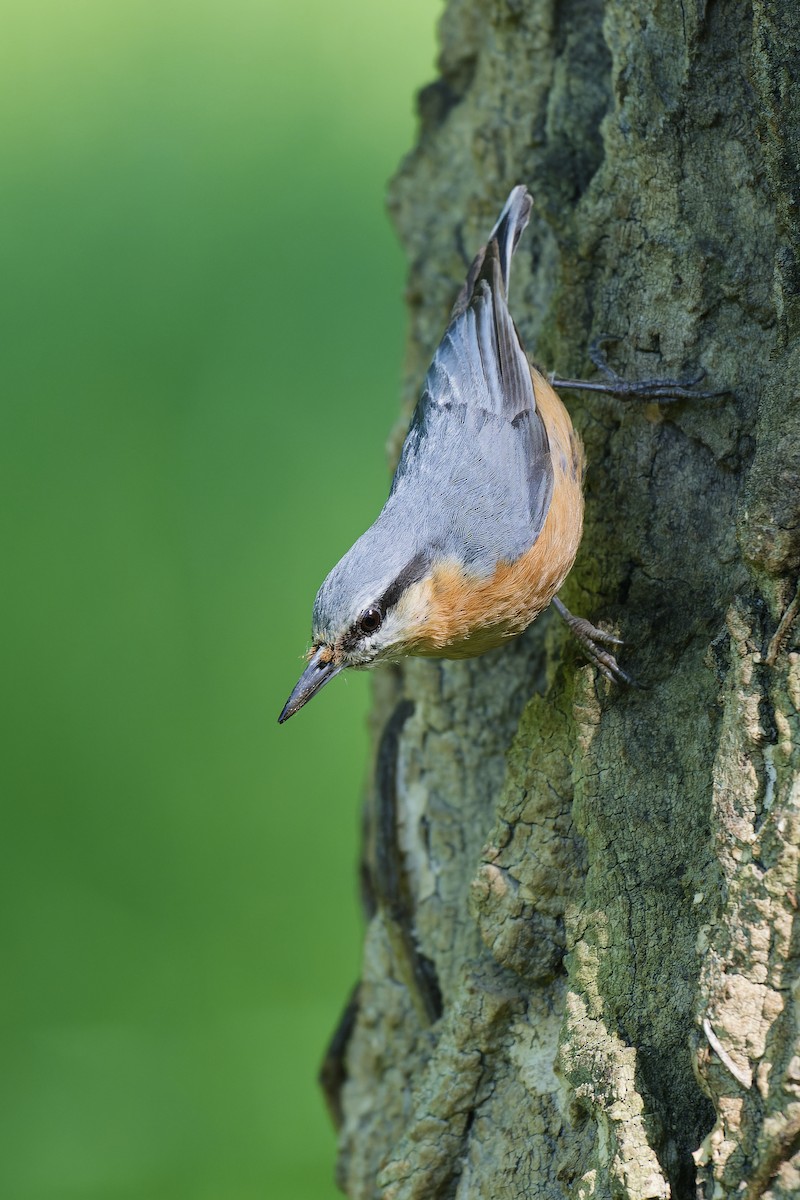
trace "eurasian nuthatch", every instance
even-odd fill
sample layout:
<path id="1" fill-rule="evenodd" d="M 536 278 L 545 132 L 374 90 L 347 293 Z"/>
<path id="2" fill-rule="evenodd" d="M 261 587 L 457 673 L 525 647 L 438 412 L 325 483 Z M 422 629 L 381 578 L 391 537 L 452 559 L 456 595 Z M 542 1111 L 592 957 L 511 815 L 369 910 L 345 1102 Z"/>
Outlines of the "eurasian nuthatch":
<path id="1" fill-rule="evenodd" d="M 528 361 L 507 305 L 510 262 L 529 217 L 533 201 L 524 186 L 514 187 L 486 244 L 474 260 L 427 375 L 386 503 L 378 518 L 331 571 L 318 592 L 313 609 L 313 643 L 304 672 L 279 717 L 282 724 L 345 667 L 366 668 L 408 655 L 460 658 L 479 655 L 523 631 L 553 601 L 591 658 L 606 677 L 630 681 L 601 643 L 620 644 L 617 639 L 569 613 L 556 595 L 574 562 L 582 534 L 584 454 L 581 441 L 553 385 Z M 557 385 L 666 399 L 685 394 L 688 385 L 656 380 L 643 388 L 615 378 L 612 384 L 552 379 Z"/>

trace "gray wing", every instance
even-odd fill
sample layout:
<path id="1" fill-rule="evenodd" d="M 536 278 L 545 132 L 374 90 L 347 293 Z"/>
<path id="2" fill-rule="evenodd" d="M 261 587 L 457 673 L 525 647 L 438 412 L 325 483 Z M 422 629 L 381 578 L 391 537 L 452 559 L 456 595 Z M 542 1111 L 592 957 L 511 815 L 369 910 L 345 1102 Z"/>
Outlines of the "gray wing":
<path id="1" fill-rule="evenodd" d="M 433 359 L 398 465 L 386 509 L 401 506 L 421 537 L 427 537 L 445 554 L 463 558 L 476 572 L 490 574 L 499 559 L 513 561 L 529 549 L 541 533 L 552 499 L 553 471 L 547 432 L 537 407 L 529 365 L 507 307 L 501 265 L 505 248 L 494 240 L 473 266 L 471 296 L 459 304 Z"/>

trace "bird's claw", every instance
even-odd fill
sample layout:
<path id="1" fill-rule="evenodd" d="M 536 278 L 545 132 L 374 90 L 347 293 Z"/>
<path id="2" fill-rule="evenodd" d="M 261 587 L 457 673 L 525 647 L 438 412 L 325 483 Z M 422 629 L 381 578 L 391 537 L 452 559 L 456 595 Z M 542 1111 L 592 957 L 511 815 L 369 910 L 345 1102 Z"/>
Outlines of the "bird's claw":
<path id="1" fill-rule="evenodd" d="M 605 343 L 623 340 L 617 335 L 602 334 L 591 342 L 588 352 L 592 363 L 606 378 L 602 381 L 561 380 L 553 376 L 551 380 L 554 388 L 601 391 L 621 399 L 640 399 L 646 402 L 671 403 L 683 400 L 712 399 L 724 395 L 727 391 L 697 391 L 696 386 L 705 376 L 705 371 L 701 369 L 693 375 L 676 379 L 662 378 L 634 381 L 624 379 L 610 366 L 602 348 Z"/>
<path id="2" fill-rule="evenodd" d="M 624 640 L 607 631 L 600 629 L 587 620 L 570 614 L 567 622 L 575 636 L 583 643 L 594 641 L 608 645 L 625 646 Z"/>
<path id="3" fill-rule="evenodd" d="M 693 376 L 685 376 L 678 379 L 658 378 L 640 381 L 625 381 L 609 364 L 602 347 L 607 343 L 621 341 L 620 335 L 602 334 L 593 340 L 589 348 L 589 356 L 594 365 L 606 376 L 610 383 L 609 391 L 619 398 L 633 397 L 665 403 L 686 399 L 709 399 L 725 393 L 708 391 L 700 392 L 694 390 L 696 386 L 707 374 L 702 367 Z"/>
<path id="4" fill-rule="evenodd" d="M 579 637 L 584 652 L 589 660 L 607 680 L 613 683 L 624 684 L 634 687 L 640 687 L 636 680 L 621 668 L 616 659 L 615 655 L 603 649 L 598 643 L 596 639 Z"/>
<path id="5" fill-rule="evenodd" d="M 621 377 L 610 365 L 606 355 L 602 348 L 606 343 L 621 340 L 616 335 L 606 334 L 601 334 L 592 341 L 588 348 L 588 356 L 597 369 L 609 379 L 615 382 L 622 382 Z"/>
<path id="6" fill-rule="evenodd" d="M 586 656 L 605 678 L 613 683 L 621 683 L 638 688 L 643 687 L 637 681 L 620 667 L 614 654 L 602 646 L 624 646 L 624 641 L 616 636 L 595 626 L 585 618 L 577 617 L 570 612 L 559 598 L 555 597 L 553 603 L 573 634 L 579 642 Z"/>

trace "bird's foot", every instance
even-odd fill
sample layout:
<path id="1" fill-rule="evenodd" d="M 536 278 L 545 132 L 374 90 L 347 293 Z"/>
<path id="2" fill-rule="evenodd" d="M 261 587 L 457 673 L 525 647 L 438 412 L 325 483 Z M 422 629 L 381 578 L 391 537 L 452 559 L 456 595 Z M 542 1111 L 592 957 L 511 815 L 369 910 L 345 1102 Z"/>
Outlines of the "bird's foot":
<path id="1" fill-rule="evenodd" d="M 582 647 L 585 654 L 605 678 L 614 683 L 622 683 L 636 687 L 641 686 L 619 666 L 613 653 L 603 648 L 605 646 L 621 646 L 625 644 L 623 640 L 595 626 L 586 619 L 573 616 L 559 598 L 555 597 L 553 601 L 554 606 Z"/>
<path id="2" fill-rule="evenodd" d="M 554 375 L 549 378 L 555 390 L 564 389 L 598 391 L 607 393 L 621 399 L 637 399 L 652 403 L 672 403 L 684 400 L 711 399 L 727 394 L 725 390 L 719 391 L 699 391 L 696 386 L 705 377 L 705 371 L 701 370 L 692 376 L 685 376 L 679 379 L 653 379 L 633 381 L 623 379 L 609 364 L 602 348 L 604 344 L 622 340 L 617 335 L 603 334 L 594 340 L 589 347 L 589 358 L 606 378 L 599 381 L 589 381 L 561 379 Z"/>

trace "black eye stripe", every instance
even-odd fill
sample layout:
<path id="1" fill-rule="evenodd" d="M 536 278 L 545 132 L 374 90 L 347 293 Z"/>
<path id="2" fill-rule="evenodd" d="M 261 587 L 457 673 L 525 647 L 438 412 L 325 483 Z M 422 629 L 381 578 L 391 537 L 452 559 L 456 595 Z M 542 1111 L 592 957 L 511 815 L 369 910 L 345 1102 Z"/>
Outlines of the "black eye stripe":
<path id="1" fill-rule="evenodd" d="M 422 551 L 412 558 L 378 600 L 376 604 L 384 613 L 394 605 L 409 586 L 423 577 L 430 562 L 430 551 Z"/>
<path id="2" fill-rule="evenodd" d="M 370 636 L 377 632 L 384 620 L 388 611 L 395 605 L 409 586 L 423 577 L 431 560 L 431 551 L 427 550 L 418 554 L 403 568 L 395 579 L 375 602 L 362 612 L 349 631 L 344 640 L 345 648 L 354 648 L 362 638 Z M 372 614 L 376 614 L 378 621 L 373 621 Z"/>

